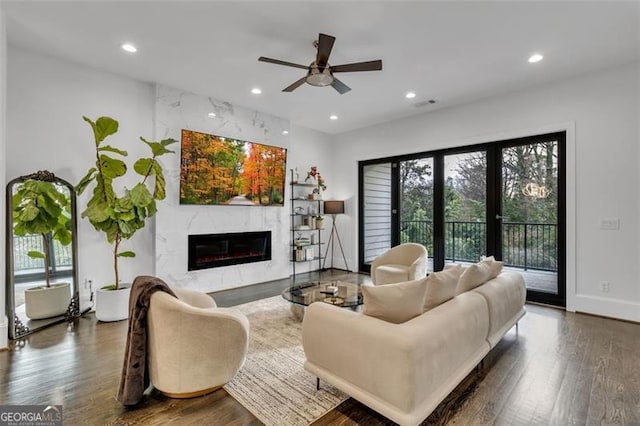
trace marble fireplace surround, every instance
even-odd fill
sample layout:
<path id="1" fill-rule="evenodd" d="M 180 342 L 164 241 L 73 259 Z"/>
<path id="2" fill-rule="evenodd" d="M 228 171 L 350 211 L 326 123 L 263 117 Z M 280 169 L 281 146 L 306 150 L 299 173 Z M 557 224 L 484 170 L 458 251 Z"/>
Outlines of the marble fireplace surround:
<path id="1" fill-rule="evenodd" d="M 165 169 L 167 197 L 159 207 L 155 225 L 155 261 L 156 275 L 173 285 L 209 292 L 288 277 L 290 273 L 289 252 L 289 211 L 287 207 L 263 206 L 200 206 L 179 204 L 180 161 L 179 147 L 176 143 L 176 155 L 167 155 L 160 159 Z M 291 125 L 287 120 L 199 95 L 157 84 L 155 107 L 155 138 L 162 139 L 170 137 L 180 141 L 182 128 L 232 138 L 289 148 L 289 139 L 281 133 Z M 272 231 L 272 259 L 267 261 L 192 271 L 188 271 L 188 235 L 262 231 Z M 212 112 L 217 114 L 212 118 L 207 115 Z"/>

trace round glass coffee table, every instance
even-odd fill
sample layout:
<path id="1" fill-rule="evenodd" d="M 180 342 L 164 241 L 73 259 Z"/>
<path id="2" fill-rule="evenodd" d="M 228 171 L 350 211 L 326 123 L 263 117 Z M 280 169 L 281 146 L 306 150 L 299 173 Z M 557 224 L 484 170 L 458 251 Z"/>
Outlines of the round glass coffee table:
<path id="1" fill-rule="evenodd" d="M 322 281 L 320 282 L 312 282 L 291 286 L 282 292 L 282 297 L 291 303 L 291 309 L 293 314 L 301 320 L 304 315 L 304 308 L 315 302 L 322 302 L 327 303 L 341 307 L 355 309 L 364 303 L 360 286 L 361 285 L 342 281 Z"/>

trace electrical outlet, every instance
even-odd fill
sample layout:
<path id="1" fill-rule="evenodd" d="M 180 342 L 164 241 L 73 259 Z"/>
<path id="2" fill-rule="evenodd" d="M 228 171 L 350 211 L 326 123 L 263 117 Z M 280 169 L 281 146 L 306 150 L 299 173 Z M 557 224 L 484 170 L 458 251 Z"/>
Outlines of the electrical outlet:
<path id="1" fill-rule="evenodd" d="M 606 293 L 608 293 L 610 290 L 610 283 L 606 281 L 602 281 L 604 282 L 600 282 L 600 288 L 601 292 Z"/>
<path id="2" fill-rule="evenodd" d="M 605 230 L 618 230 L 620 225 L 619 220 L 619 218 L 615 218 L 611 217 L 609 218 L 605 218 L 601 219 L 600 225 L 600 229 Z"/>

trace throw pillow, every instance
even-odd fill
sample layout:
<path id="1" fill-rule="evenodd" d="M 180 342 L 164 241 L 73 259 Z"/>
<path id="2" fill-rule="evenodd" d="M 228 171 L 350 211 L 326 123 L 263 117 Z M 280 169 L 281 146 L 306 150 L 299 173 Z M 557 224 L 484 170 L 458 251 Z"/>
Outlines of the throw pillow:
<path id="1" fill-rule="evenodd" d="M 377 286 L 362 286 L 361 288 L 363 295 L 364 309 L 363 313 L 366 315 L 376 317 L 385 321 L 395 323 L 402 323 L 422 314 L 426 290 L 426 285 L 427 277 L 417 280 Z"/>
<path id="2" fill-rule="evenodd" d="M 488 279 L 492 279 L 494 278 L 501 273 L 504 263 L 503 261 L 496 261 L 494 257 L 495 256 L 489 256 L 482 260 L 483 263 L 488 263 L 490 267 L 490 273 Z"/>
<path id="3" fill-rule="evenodd" d="M 455 296 L 455 291 L 460 277 L 463 271 L 461 264 L 450 265 L 446 265 L 443 271 L 432 273 L 427 279 L 426 296 L 424 306 L 424 311 L 431 309 L 451 299 Z"/>
<path id="4" fill-rule="evenodd" d="M 461 269 L 461 273 L 462 271 L 463 273 L 467 266 L 463 266 L 462 264 L 458 263 L 448 263 L 444 265 L 443 271 L 449 270 L 450 269 L 460 267 Z"/>
<path id="5" fill-rule="evenodd" d="M 480 263 L 473 264 L 466 268 L 460 277 L 458 284 L 455 291 L 456 295 L 466 292 L 482 284 L 488 280 L 491 270 L 490 262 L 478 262 Z"/>

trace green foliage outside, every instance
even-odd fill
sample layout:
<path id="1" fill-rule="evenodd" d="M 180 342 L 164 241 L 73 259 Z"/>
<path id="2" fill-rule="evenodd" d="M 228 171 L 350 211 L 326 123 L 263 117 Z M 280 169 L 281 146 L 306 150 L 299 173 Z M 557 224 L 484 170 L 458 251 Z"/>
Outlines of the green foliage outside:
<path id="1" fill-rule="evenodd" d="M 64 246 L 68 245 L 72 242 L 71 225 L 71 205 L 70 198 L 63 188 L 51 182 L 29 179 L 21 183 L 12 198 L 13 214 L 13 234 L 20 237 L 31 235 L 37 235 L 41 237 L 43 251 L 31 250 L 27 253 L 30 258 L 44 259 L 44 266 L 46 287 L 50 287 L 50 258 L 52 250 L 51 240 L 57 241 Z"/>
<path id="2" fill-rule="evenodd" d="M 146 141 L 143 137 L 139 139 L 151 149 L 151 157 L 140 158 L 133 164 L 134 171 L 143 178 L 130 189 L 125 189 L 123 194 L 117 195 L 112 181 L 127 174 L 127 166 L 124 161 L 113 156 L 126 157 L 128 153 L 112 146 L 103 144 L 104 140 L 118 131 L 119 122 L 109 117 L 100 117 L 95 122 L 86 117 L 82 117 L 93 129 L 96 154 L 96 161 L 76 187 L 77 194 L 82 194 L 90 184 L 94 183 L 93 194 L 81 216 L 87 218 L 96 230 L 104 233 L 108 242 L 114 246 L 113 253 L 115 281 L 110 289 L 118 289 L 119 281 L 118 258 L 123 257 L 136 257 L 133 251 L 119 251 L 121 241 L 129 239 L 139 230 L 144 228 L 147 218 L 153 217 L 157 211 L 156 202 L 165 198 L 165 180 L 162 168 L 156 158 L 175 151 L 166 148 L 177 141 L 171 139 L 166 139 L 159 142 Z"/>
<path id="3" fill-rule="evenodd" d="M 540 253 L 535 259 L 529 259 L 529 265 L 547 265 L 543 268 L 554 268 L 556 264 L 556 233 L 558 192 L 557 170 L 558 154 L 556 141 L 508 148 L 503 150 L 502 215 L 507 218 L 503 222 L 518 224 L 505 228 L 504 253 L 513 257 L 512 264 L 522 266 L 525 251 Z M 459 160 L 445 181 L 444 191 L 445 205 L 445 257 L 476 262 L 485 253 L 486 225 L 486 157 L 484 152 L 459 155 Z M 433 255 L 433 184 L 430 159 L 416 159 L 400 162 L 400 206 L 401 242 L 417 242 L 426 246 L 429 254 Z M 524 195 L 525 188 L 531 181 L 548 189 L 549 194 L 545 199 Z M 527 232 L 528 247 L 524 247 L 524 232 Z M 546 226 L 532 224 L 551 224 Z"/>

